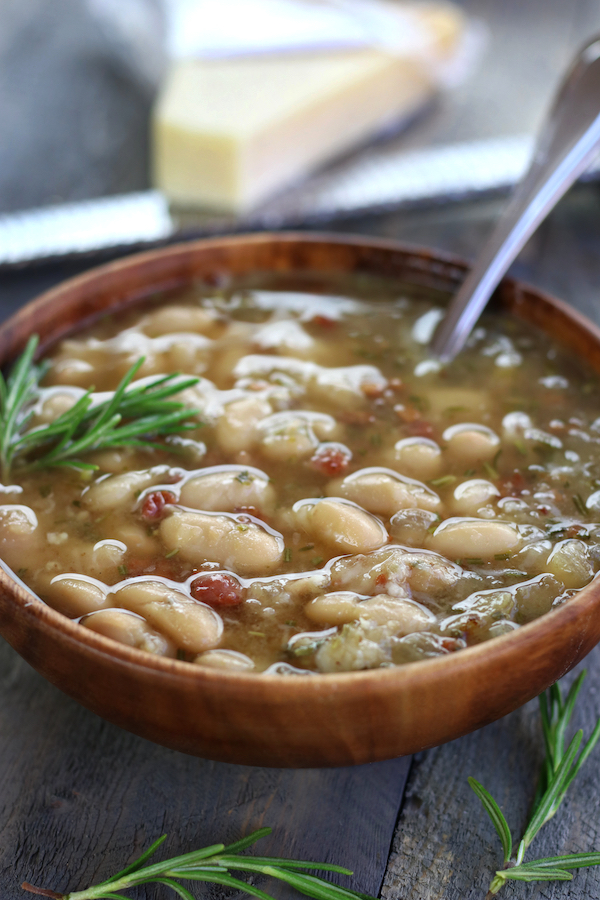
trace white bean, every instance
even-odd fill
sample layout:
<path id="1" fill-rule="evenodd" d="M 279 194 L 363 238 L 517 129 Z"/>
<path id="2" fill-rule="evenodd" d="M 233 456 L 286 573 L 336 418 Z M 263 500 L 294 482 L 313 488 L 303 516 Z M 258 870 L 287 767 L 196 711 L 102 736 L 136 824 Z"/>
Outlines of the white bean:
<path id="1" fill-rule="evenodd" d="M 521 624 L 532 620 L 550 611 L 554 602 L 563 592 L 563 587 L 559 580 L 553 574 L 547 573 L 537 576 L 529 581 L 521 583 L 515 586 L 515 597 L 517 605 L 519 621 Z"/>
<path id="2" fill-rule="evenodd" d="M 327 594 L 323 594 L 315 598 L 304 607 L 304 614 L 312 621 L 321 625 L 334 625 L 347 624 L 357 620 L 359 616 L 359 604 L 362 596 L 352 591 L 334 591 Z"/>
<path id="3" fill-rule="evenodd" d="M 442 466 L 442 452 L 438 444 L 432 440 L 422 437 L 411 437 L 398 441 L 394 446 L 392 457 L 392 463 L 403 475 L 423 481 L 431 480 L 440 474 Z"/>
<path id="4" fill-rule="evenodd" d="M 407 598 L 398 598 L 384 594 L 380 594 L 363 601 L 359 606 L 359 615 L 361 620 L 378 625 L 385 625 L 392 624 L 395 636 L 400 636 L 428 629 L 435 623 L 435 616 L 419 604 Z"/>
<path id="5" fill-rule="evenodd" d="M 512 561 L 516 569 L 522 570 L 531 575 L 539 575 L 548 571 L 547 562 L 553 548 L 552 543 L 548 540 L 540 540 L 525 545 L 518 554 Z"/>
<path id="6" fill-rule="evenodd" d="M 533 424 L 529 415 L 520 411 L 513 411 L 504 416 L 502 420 L 502 433 L 505 440 L 513 441 L 515 438 L 522 437 L 525 430 L 532 428 Z"/>
<path id="7" fill-rule="evenodd" d="M 118 509 L 133 508 L 137 497 L 141 491 L 152 485 L 159 484 L 165 477 L 168 470 L 168 466 L 157 466 L 150 469 L 134 471 L 117 475 L 102 477 L 89 487 L 83 495 L 82 500 L 91 511 L 98 513 L 110 512 Z"/>
<path id="8" fill-rule="evenodd" d="M 98 611 L 85 616 L 80 623 L 85 627 L 120 643 L 161 656 L 174 657 L 177 648 L 161 634 L 150 627 L 143 617 L 125 610 L 112 608 Z"/>
<path id="9" fill-rule="evenodd" d="M 198 466 L 205 456 L 207 451 L 206 445 L 204 442 L 177 434 L 166 436 L 165 442 L 168 446 L 173 448 L 176 452 L 180 454 L 186 465 Z"/>
<path id="10" fill-rule="evenodd" d="M 99 467 L 102 472 L 114 474 L 120 474 L 125 472 L 133 466 L 136 452 L 133 448 L 124 448 L 101 451 L 88 455 L 88 460 Z"/>
<path id="11" fill-rule="evenodd" d="M 489 481 L 482 479 L 473 479 L 462 483 L 455 488 L 451 505 L 452 512 L 458 516 L 476 516 L 479 510 L 495 498 L 500 496 L 499 490 Z"/>
<path id="12" fill-rule="evenodd" d="M 327 484 L 326 493 L 330 496 L 339 496 L 358 504 L 373 513 L 390 517 L 400 509 L 417 507 L 434 511 L 438 510 L 441 504 L 439 496 L 423 484 L 401 475 L 389 469 L 374 467 L 360 470 L 342 479 L 337 479 Z"/>
<path id="13" fill-rule="evenodd" d="M 387 385 L 387 380 L 377 367 L 366 365 L 329 368 L 315 366 L 315 372 L 308 385 L 308 396 L 318 403 L 323 403 L 344 409 L 353 411 L 364 403 L 365 396 L 364 388 L 383 392 Z"/>
<path id="14" fill-rule="evenodd" d="M 294 507 L 300 526 L 305 528 L 315 539 L 322 541 L 339 553 L 364 553 L 382 546 L 388 539 L 388 534 L 381 522 L 356 504 L 340 500 L 326 499 L 308 503 L 302 501 Z"/>
<path id="15" fill-rule="evenodd" d="M 123 542 L 128 549 L 148 556 L 153 555 L 156 557 L 160 555 L 160 546 L 159 542 L 148 534 L 146 529 L 134 522 L 130 522 L 125 520 L 121 520 L 116 523 L 112 524 L 111 531 L 115 538 Z"/>
<path id="16" fill-rule="evenodd" d="M 237 672 L 247 672 L 254 669 L 255 665 L 252 659 L 244 654 L 236 651 L 224 649 L 208 650 L 194 658 L 193 663 L 206 667 Z"/>
<path id="17" fill-rule="evenodd" d="M 244 507 L 252 507 L 267 513 L 273 510 L 276 499 L 276 493 L 267 475 L 258 469 L 230 466 L 204 470 L 203 474 L 188 477 L 181 488 L 180 501 L 182 505 L 196 509 L 211 511 L 232 511 Z"/>
<path id="18" fill-rule="evenodd" d="M 392 538 L 399 543 L 411 547 L 422 547 L 429 531 L 434 529 L 440 519 L 436 513 L 418 508 L 411 508 L 398 511 L 391 517 L 389 530 Z"/>
<path id="19" fill-rule="evenodd" d="M 486 629 L 499 620 L 510 620 L 514 613 L 516 603 L 514 593 L 508 590 L 491 589 L 475 592 L 465 599 L 454 604 L 452 608 L 456 613 L 443 620 L 440 624 L 441 631 L 458 636 L 466 630 L 473 636 L 478 636 L 479 640 L 486 638 Z"/>
<path id="20" fill-rule="evenodd" d="M 582 541 L 575 539 L 569 539 L 558 542 L 547 561 L 547 571 L 553 574 L 569 588 L 582 588 L 593 578 L 594 570 L 586 545 Z"/>
<path id="21" fill-rule="evenodd" d="M 30 507 L 22 505 L 0 505 L 0 555 L 7 564 L 17 570 L 25 565 L 36 564 L 43 544 L 43 536 L 38 526 L 38 521 L 34 512 Z"/>
<path id="22" fill-rule="evenodd" d="M 186 594 L 162 582 L 145 579 L 136 581 L 127 583 L 109 595 L 109 601 L 113 606 L 122 607 L 138 614 L 173 642 L 175 646 L 193 653 L 199 653 L 216 647 L 220 641 L 224 624 L 219 615 L 207 605 L 195 601 Z"/>
<path id="23" fill-rule="evenodd" d="M 450 559 L 473 559 L 492 560 L 496 555 L 512 554 L 521 548 L 522 540 L 518 529 L 510 523 L 486 519 L 453 517 L 444 521 L 428 539 L 427 547 Z"/>
<path id="24" fill-rule="evenodd" d="M 258 328 L 253 337 L 252 343 L 260 351 L 276 350 L 281 355 L 286 355 L 315 358 L 315 349 L 316 341 L 302 326 L 299 322 L 293 319 L 282 319 L 268 322 Z"/>
<path id="25" fill-rule="evenodd" d="M 203 336 L 187 332 L 180 334 L 172 334 L 152 339 L 151 343 L 152 349 L 155 353 L 158 366 L 161 371 L 172 372 L 176 371 L 199 374 L 205 371 L 210 351 L 210 341 Z"/>
<path id="26" fill-rule="evenodd" d="M 368 639 L 359 625 L 350 624 L 340 632 L 322 643 L 315 654 L 315 662 L 320 672 L 338 672 L 377 668 L 386 660 L 386 652 L 383 646 L 373 640 Z"/>
<path id="27" fill-rule="evenodd" d="M 193 332 L 211 337 L 215 336 L 223 327 L 216 313 L 197 307 L 171 304 L 147 315 L 141 320 L 138 327 L 151 337 L 155 337 L 175 333 Z"/>
<path id="28" fill-rule="evenodd" d="M 49 395 L 43 401 L 41 405 L 36 407 L 36 413 L 30 424 L 30 427 L 35 427 L 52 422 L 61 415 L 70 410 L 84 392 L 74 388 L 64 388 L 63 390 L 57 389 L 53 389 Z"/>
<path id="29" fill-rule="evenodd" d="M 408 568 L 407 583 L 410 591 L 431 596 L 447 594 L 450 589 L 464 578 L 465 573 L 458 565 L 449 561 L 445 557 L 433 552 L 422 551 L 418 553 L 408 553 L 403 562 Z"/>
<path id="30" fill-rule="evenodd" d="M 312 454 L 320 441 L 332 440 L 339 436 L 340 430 L 334 418 L 325 414 L 302 411 L 290 411 L 271 415 L 261 421 L 259 427 L 262 436 L 261 449 L 265 456 L 274 461 L 286 461 L 293 457 L 302 458 Z"/>
<path id="31" fill-rule="evenodd" d="M 259 440 L 260 434 L 258 428 L 259 422 L 270 415 L 272 411 L 270 404 L 263 398 L 255 396 L 248 396 L 230 403 L 225 406 L 223 414 L 218 418 L 215 427 L 215 435 L 220 448 L 226 453 L 237 453 L 243 450 L 251 450 Z"/>
<path id="32" fill-rule="evenodd" d="M 489 428 L 482 425 L 470 423 L 461 423 L 444 430 L 443 439 L 447 444 L 444 455 L 454 463 L 459 463 L 467 468 L 473 465 L 492 460 L 500 447 L 500 438 Z"/>
<path id="33" fill-rule="evenodd" d="M 373 594 L 384 585 L 387 592 L 398 596 L 406 596 L 409 590 L 431 595 L 445 594 L 463 577 L 463 569 L 436 553 L 430 551 L 412 552 L 399 547 L 381 548 L 368 554 L 344 558 L 337 561 L 330 567 L 333 587 L 353 590 L 364 595 Z"/>
<path id="34" fill-rule="evenodd" d="M 107 606 L 107 594 L 109 589 L 104 583 L 82 575 L 72 574 L 67 574 L 54 577 L 44 593 L 50 605 L 55 609 L 70 618 L 76 618 Z"/>
<path id="35" fill-rule="evenodd" d="M 185 512 L 176 510 L 161 522 L 160 529 L 161 538 L 168 550 L 178 550 L 182 558 L 196 565 L 209 561 L 213 561 L 242 575 L 255 576 L 266 574 L 280 563 L 284 548 L 283 538 L 252 522 L 241 522 L 233 517 L 195 512 Z"/>
<path id="36" fill-rule="evenodd" d="M 86 388 L 94 382 L 94 378 L 95 368 L 88 362 L 82 359 L 70 358 L 59 359 L 54 361 L 46 377 L 46 383 L 51 384 L 62 385 L 67 384 Z"/>
<path id="37" fill-rule="evenodd" d="M 68 571 L 79 572 L 107 583 L 114 583 L 118 578 L 118 568 L 123 565 L 127 549 L 126 545 L 119 541 L 110 539 L 93 544 L 87 541 L 70 538 L 68 534 L 64 532 L 55 534 L 53 543 L 62 543 L 59 560 L 66 567 Z M 50 539 L 54 535 L 48 534 L 46 538 Z M 59 540 L 65 534 L 64 542 Z"/>

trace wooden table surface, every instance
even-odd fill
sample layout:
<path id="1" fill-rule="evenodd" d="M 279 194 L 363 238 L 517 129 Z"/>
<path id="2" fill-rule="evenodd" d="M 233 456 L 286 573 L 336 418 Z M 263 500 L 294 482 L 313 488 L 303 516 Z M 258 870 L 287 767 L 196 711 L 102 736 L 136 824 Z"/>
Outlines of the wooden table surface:
<path id="1" fill-rule="evenodd" d="M 122 867 L 132 854 L 166 831 L 170 836 L 167 849 L 176 854 L 221 839 L 226 841 L 268 823 L 276 833 L 264 843 L 263 851 L 336 861 L 354 869 L 357 888 L 377 894 L 381 887 L 383 900 L 481 899 L 499 860 L 497 837 L 466 782 L 470 774 L 482 781 L 499 800 L 515 832 L 522 827 L 530 804 L 542 745 L 536 703 L 479 732 L 413 758 L 404 795 L 403 790 L 410 759 L 351 769 L 288 771 L 239 767 L 194 759 L 151 744 L 107 724 L 65 697 L 30 669 L 7 645 L 0 646 L 0 898 L 9 900 L 27 896 L 18 888 L 23 879 L 55 890 L 80 889 Z M 600 322 L 600 190 L 594 185 L 575 188 L 528 245 L 514 269 L 517 275 L 555 292 Z M 346 222 L 343 230 L 398 238 L 472 255 L 482 242 L 498 209 L 497 204 L 481 203 Z M 586 767 L 560 813 L 537 840 L 539 855 L 600 848 L 600 748 Z M 0 315 L 4 316 L 44 288 L 89 264 L 82 263 L 0 273 Z M 573 884 L 515 885 L 504 890 L 507 897 L 539 898 L 600 898 L 600 871 L 589 869 L 576 874 Z M 600 649 L 586 661 L 589 672 L 574 723 L 590 731 L 600 711 Z M 167 896 L 164 889 L 148 888 L 137 897 L 158 900 Z M 277 897 L 289 896 L 275 886 Z"/>

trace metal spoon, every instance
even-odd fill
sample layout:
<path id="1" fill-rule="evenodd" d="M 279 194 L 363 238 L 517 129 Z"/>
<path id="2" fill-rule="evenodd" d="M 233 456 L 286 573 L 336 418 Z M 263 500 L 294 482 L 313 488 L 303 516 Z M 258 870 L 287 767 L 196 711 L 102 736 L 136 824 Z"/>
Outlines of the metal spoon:
<path id="1" fill-rule="evenodd" d="M 444 318 L 437 327 L 431 346 L 432 353 L 443 361 L 450 361 L 463 347 L 472 329 L 501 278 L 531 235 L 570 186 L 592 161 L 600 146 L 600 37 L 596 37 L 579 52 L 558 91 L 538 138 L 532 162 L 527 173 L 515 190 L 513 196 L 478 258 L 452 301 Z"/>

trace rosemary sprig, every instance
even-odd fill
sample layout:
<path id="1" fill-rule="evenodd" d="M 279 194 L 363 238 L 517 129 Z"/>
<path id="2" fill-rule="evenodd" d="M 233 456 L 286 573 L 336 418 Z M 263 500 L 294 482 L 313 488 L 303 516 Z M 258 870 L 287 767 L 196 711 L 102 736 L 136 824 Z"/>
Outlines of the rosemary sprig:
<path id="1" fill-rule="evenodd" d="M 206 882 L 235 888 L 261 900 L 275 900 L 269 894 L 252 884 L 232 876 L 229 871 L 257 873 L 273 877 L 290 885 L 303 894 L 316 900 L 374 900 L 374 898 L 337 885 L 327 880 L 301 870 L 316 869 L 348 875 L 354 874 L 349 870 L 338 865 L 274 857 L 243 856 L 239 853 L 272 831 L 266 826 L 230 845 L 216 844 L 148 866 L 144 865 L 165 840 L 166 836 L 159 838 L 136 860 L 120 872 L 101 883 L 83 890 L 65 894 L 35 887 L 27 883 L 21 884 L 24 890 L 56 900 L 128 900 L 121 892 L 142 884 L 159 883 L 171 888 L 182 900 L 195 900 L 194 895 L 181 882 Z"/>
<path id="2" fill-rule="evenodd" d="M 24 351 L 14 366 L 7 380 L 0 374 L 0 475 L 5 484 L 10 478 L 12 469 L 31 470 L 65 466 L 92 471 L 98 468 L 80 458 L 89 451 L 126 446 L 146 448 L 156 446 L 147 436 L 166 435 L 195 427 L 188 422 L 196 413 L 170 397 L 198 382 L 196 377 L 173 373 L 132 383 L 145 359 L 138 360 L 125 375 L 114 392 L 104 399 L 98 399 L 92 390 L 86 391 L 72 407 L 49 424 L 28 429 L 40 389 L 40 384 L 47 367 L 33 362 L 39 339 L 35 335 L 30 338 Z"/>
<path id="3" fill-rule="evenodd" d="M 583 731 L 578 730 L 565 749 L 566 733 L 585 674 L 584 670 L 573 683 L 565 700 L 557 683 L 539 697 L 545 748 L 545 758 L 541 771 L 531 816 L 514 857 L 510 828 L 496 801 L 474 777 L 467 780 L 481 802 L 500 838 L 504 853 L 504 868 L 496 872 L 489 888 L 487 898 L 493 898 L 508 880 L 533 881 L 572 880 L 571 869 L 600 865 L 600 852 L 561 855 L 523 862 L 525 853 L 539 831 L 555 814 L 563 800 L 568 789 L 600 738 L 600 719 L 580 753 Z"/>

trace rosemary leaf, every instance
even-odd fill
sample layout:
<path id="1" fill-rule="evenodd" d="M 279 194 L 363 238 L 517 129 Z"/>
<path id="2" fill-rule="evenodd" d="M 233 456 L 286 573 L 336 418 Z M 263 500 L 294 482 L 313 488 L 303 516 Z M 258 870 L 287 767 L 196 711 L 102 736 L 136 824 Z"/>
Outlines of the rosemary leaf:
<path id="1" fill-rule="evenodd" d="M 195 900 L 192 894 L 184 887 L 172 879 L 168 878 L 156 878 L 156 883 L 164 884 L 169 887 L 184 900 Z"/>
<path id="2" fill-rule="evenodd" d="M 236 854 L 248 848 L 262 838 L 268 836 L 272 833 L 272 828 L 265 826 L 255 831 L 238 841 L 224 847 L 224 853 L 228 855 Z"/>
<path id="3" fill-rule="evenodd" d="M 555 739 L 554 767 L 561 761 L 564 754 L 565 737 L 566 729 L 571 719 L 575 704 L 585 676 L 583 671 L 573 683 L 568 694 L 564 705 L 562 705 L 562 697 L 558 683 L 556 686 L 558 690 L 561 703 L 559 714 L 559 719 L 556 726 Z"/>
<path id="4" fill-rule="evenodd" d="M 156 851 L 166 839 L 167 835 L 163 835 L 150 845 L 137 859 L 124 869 L 114 875 L 108 880 L 113 882 L 126 876 L 140 869 L 143 865 Z M 109 883 L 106 881 L 100 883 L 99 886 Z"/>
<path id="5" fill-rule="evenodd" d="M 287 883 L 303 894 L 317 900 L 354 900 L 358 897 L 364 896 L 353 891 L 325 881 L 315 876 L 283 870 L 268 866 L 263 868 L 263 873 Z"/>
<path id="6" fill-rule="evenodd" d="M 585 674 L 584 670 L 573 683 L 564 701 L 558 682 L 550 687 L 540 698 L 540 708 L 544 741 L 546 751 L 531 818 L 517 849 L 516 858 L 510 856 L 512 849 L 507 842 L 510 838 L 510 832 L 503 816 L 492 796 L 474 779 L 469 778 L 469 784 L 479 798 L 495 826 L 503 845 L 505 868 L 496 872 L 488 890 L 488 898 L 499 892 L 508 880 L 535 881 L 571 880 L 569 869 L 600 865 L 600 852 L 596 852 L 562 855 L 524 862 L 525 852 L 540 829 L 556 812 L 578 772 L 600 739 L 600 719 L 578 756 L 583 737 L 583 731 L 577 731 L 565 751 L 566 730 L 571 719 Z"/>
<path id="7" fill-rule="evenodd" d="M 351 870 L 331 864 L 273 857 L 248 857 L 238 855 L 237 851 L 246 849 L 259 839 L 271 833 L 271 828 L 263 828 L 230 845 L 216 844 L 144 867 L 145 863 L 164 841 L 164 836 L 155 841 L 141 856 L 120 872 L 105 881 L 84 890 L 63 895 L 27 884 L 22 885 L 26 891 L 64 900 L 129 900 L 120 892 L 140 885 L 154 883 L 162 884 L 170 888 L 184 900 L 195 900 L 194 895 L 180 881 L 212 883 L 236 889 L 261 900 L 275 899 L 259 888 L 230 874 L 229 870 L 260 873 L 284 881 L 315 900 L 375 900 L 370 897 L 339 886 L 317 876 L 295 871 L 304 868 L 317 869 L 351 875 Z"/>
<path id="8" fill-rule="evenodd" d="M 543 868 L 547 867 L 552 868 L 558 867 L 566 869 L 577 868 L 600 865 L 600 853 L 596 852 L 588 852 L 590 853 L 572 854 L 543 858 L 522 864 L 521 868 L 535 867 L 536 868 Z"/>
<path id="9" fill-rule="evenodd" d="M 553 778 L 546 792 L 534 814 L 523 836 L 523 842 L 526 850 L 539 830 L 554 814 L 558 807 L 557 798 L 562 797 L 568 775 L 582 740 L 583 733 L 580 729 L 574 736 L 563 758 L 557 768 Z"/>
<path id="10" fill-rule="evenodd" d="M 150 448 L 163 447 L 148 438 L 181 432 L 199 426 L 190 422 L 196 413 L 171 398 L 197 382 L 198 378 L 174 373 L 133 381 L 145 361 L 141 358 L 127 372 L 113 393 L 94 394 L 92 390 L 86 391 L 71 408 L 46 425 L 28 428 L 35 405 L 40 396 L 40 385 L 46 366 L 33 363 L 38 343 L 37 336 L 33 336 L 13 368 L 7 381 L 0 373 L 0 476 L 5 483 L 10 480 L 12 469 L 32 470 L 68 466 L 85 471 L 98 468 L 80 458 L 90 451 L 124 446 Z"/>
<path id="11" fill-rule="evenodd" d="M 504 816 L 495 800 L 483 786 L 475 779 L 469 776 L 468 781 L 471 788 L 479 799 L 493 824 L 500 838 L 503 847 L 505 863 L 509 861 L 512 853 L 512 838 L 509 827 Z"/>
<path id="12" fill-rule="evenodd" d="M 301 860 L 271 857 L 259 857 L 253 856 L 243 858 L 244 866 L 244 870 L 263 871 L 258 867 L 263 867 L 269 865 L 275 865 L 285 868 L 295 868 L 316 869 L 314 861 Z M 318 863 L 319 870 L 333 872 L 346 875 L 353 875 L 352 871 L 346 868 L 334 864 Z M 219 854 L 218 859 L 220 865 L 233 868 L 235 867 L 241 870 L 240 863 L 240 858 L 230 857 L 229 855 Z"/>
<path id="13" fill-rule="evenodd" d="M 225 872 L 209 873 L 204 877 L 201 872 L 194 876 L 193 880 L 198 881 L 202 881 L 234 888 L 258 898 L 261 900 L 276 900 L 271 895 L 263 891 L 255 886 L 234 877 Z M 189 874 L 181 877 L 190 878 Z"/>
<path id="14" fill-rule="evenodd" d="M 569 787 L 579 771 L 584 762 L 585 762 L 600 739 L 600 719 L 594 729 L 569 775 L 564 788 L 563 793 L 559 799 L 557 805 L 562 801 L 564 794 Z"/>
<path id="15" fill-rule="evenodd" d="M 505 879 L 517 880 L 526 882 L 541 881 L 552 881 L 556 880 L 569 881 L 573 878 L 572 874 L 563 869 L 557 868 L 536 868 L 532 866 L 529 868 L 519 866 L 504 870 L 495 874 L 500 875 Z"/>
<path id="16" fill-rule="evenodd" d="M 128 898 L 124 895 L 111 892 L 107 892 L 100 895 L 95 895 L 93 900 L 131 900 Z M 67 900 L 68 900 L 69 895 L 64 895 Z"/>

